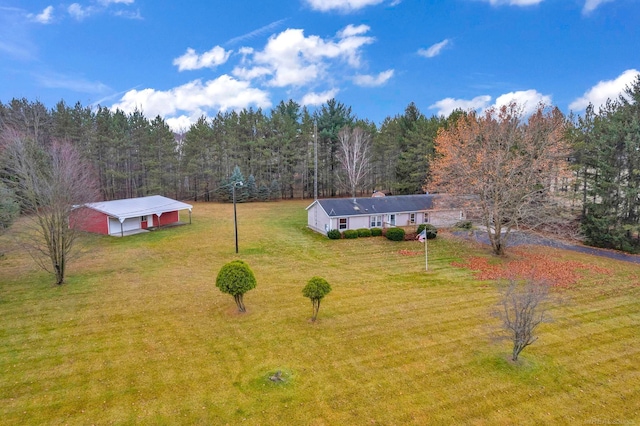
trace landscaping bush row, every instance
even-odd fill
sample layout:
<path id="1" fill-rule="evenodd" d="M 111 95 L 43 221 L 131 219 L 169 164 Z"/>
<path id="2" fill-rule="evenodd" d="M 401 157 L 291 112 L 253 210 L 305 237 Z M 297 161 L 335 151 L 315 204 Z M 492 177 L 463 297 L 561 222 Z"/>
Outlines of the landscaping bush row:
<path id="1" fill-rule="evenodd" d="M 361 228 L 356 230 L 346 230 L 342 232 L 336 229 L 331 230 L 327 232 L 328 239 L 353 239 L 358 238 L 384 235 L 388 239 L 392 241 L 402 241 L 406 239 L 410 239 L 412 240 L 424 230 L 426 229 L 426 233 L 427 239 L 433 239 L 437 237 L 437 228 L 430 224 L 422 224 L 419 225 L 415 234 L 411 233 L 407 234 L 403 228 L 389 228 L 384 231 L 380 228 L 373 228 L 369 229 L 365 228 Z"/>
<path id="2" fill-rule="evenodd" d="M 365 228 L 361 228 L 356 230 L 346 230 L 342 233 L 336 229 L 331 230 L 327 232 L 328 239 L 342 239 L 340 238 L 350 239 L 368 237 L 375 236 L 379 236 L 383 235 L 381 228 L 370 228 L 372 229 Z"/>

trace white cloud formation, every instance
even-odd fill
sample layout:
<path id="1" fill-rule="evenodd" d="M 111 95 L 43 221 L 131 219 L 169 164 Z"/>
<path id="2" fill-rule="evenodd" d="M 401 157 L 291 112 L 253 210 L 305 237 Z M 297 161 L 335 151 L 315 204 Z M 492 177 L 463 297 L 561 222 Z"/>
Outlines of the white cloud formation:
<path id="1" fill-rule="evenodd" d="M 528 115 L 535 111 L 540 102 L 546 105 L 551 105 L 552 101 L 551 96 L 542 94 L 532 89 L 531 90 L 510 92 L 499 96 L 493 105 L 489 105 L 493 97 L 486 95 L 478 96 L 470 100 L 449 98 L 442 99 L 428 107 L 431 109 L 437 109 L 437 114 L 441 116 L 449 116 L 454 110 L 459 109 L 466 111 L 472 110 L 476 111 L 485 110 L 492 107 L 499 108 L 513 101 L 517 102 L 523 109 L 523 114 Z"/>
<path id="2" fill-rule="evenodd" d="M 594 86 L 570 104 L 569 108 L 574 111 L 584 111 L 589 104 L 593 104 L 596 111 L 609 99 L 613 100 L 623 93 L 624 89 L 629 85 L 640 75 L 640 71 L 633 69 L 625 70 L 620 76 L 612 80 L 606 80 L 600 81 Z"/>
<path id="3" fill-rule="evenodd" d="M 67 11 L 71 17 L 79 21 L 81 21 L 90 16 L 104 12 L 109 9 L 113 5 L 117 5 L 119 4 L 127 6 L 133 4 L 135 0 L 98 0 L 91 5 L 84 6 L 79 3 L 73 3 L 67 7 Z M 132 19 L 142 19 L 140 15 L 139 11 L 133 12 L 121 10 L 117 10 L 112 14 L 122 17 Z"/>
<path id="4" fill-rule="evenodd" d="M 542 94 L 533 89 L 529 89 L 531 90 L 510 92 L 502 95 L 497 98 L 493 106 L 499 108 L 514 101 L 523 108 L 523 114 L 526 116 L 534 112 L 541 103 L 548 106 L 552 105 L 552 100 L 551 96 Z"/>
<path id="5" fill-rule="evenodd" d="M 417 53 L 422 56 L 429 58 L 435 57 L 440 54 L 445 47 L 450 44 L 450 39 L 446 39 L 438 43 L 433 44 L 433 45 L 426 49 L 419 49 Z"/>
<path id="6" fill-rule="evenodd" d="M 266 47 L 261 51 L 245 52 L 244 61 L 250 66 L 234 71 L 240 76 L 267 76 L 266 69 L 271 77 L 267 82 L 268 86 L 279 87 L 293 86 L 298 87 L 324 79 L 327 74 L 327 69 L 337 60 L 345 61 L 349 66 L 356 68 L 360 67 L 361 47 L 374 42 L 374 38 L 362 35 L 369 31 L 369 27 L 365 25 L 355 27 L 350 25 L 337 33 L 336 39 L 323 39 L 316 35 L 305 36 L 302 29 L 288 29 L 269 38 Z"/>
<path id="7" fill-rule="evenodd" d="M 216 46 L 199 56 L 194 49 L 190 48 L 181 56 L 173 60 L 173 65 L 178 66 L 178 71 L 191 70 L 195 70 L 203 68 L 214 68 L 225 63 L 228 59 L 232 52 L 231 50 L 227 51 L 223 48 L 219 46 Z"/>
<path id="8" fill-rule="evenodd" d="M 92 14 L 93 9 L 89 7 L 85 8 L 78 3 L 72 3 L 67 9 L 68 13 L 75 19 L 79 21 L 84 19 Z"/>
<path id="9" fill-rule="evenodd" d="M 359 10 L 366 7 L 382 3 L 385 0 L 306 0 L 306 2 L 312 9 L 323 12 L 335 11 L 344 12 L 351 12 Z"/>
<path id="10" fill-rule="evenodd" d="M 321 93 L 310 92 L 303 96 L 303 97 L 299 103 L 303 106 L 309 105 L 314 106 L 320 105 L 333 98 L 338 94 L 339 90 L 335 88 Z"/>
<path id="11" fill-rule="evenodd" d="M 54 7 L 50 5 L 45 8 L 41 13 L 36 15 L 30 14 L 27 15 L 28 18 L 33 21 L 38 23 L 45 24 L 51 23 L 53 19 L 53 13 Z"/>
<path id="12" fill-rule="evenodd" d="M 205 110 L 217 110 L 222 111 L 247 108 L 254 105 L 261 108 L 266 108 L 271 106 L 268 93 L 262 90 L 251 87 L 247 81 L 239 81 L 228 75 L 223 75 L 215 79 L 204 82 L 198 79 L 166 91 L 162 91 L 151 89 L 131 90 L 124 94 L 120 101 L 112 106 L 112 109 L 120 109 L 128 113 L 137 109 L 143 111 L 146 116 L 153 117 L 160 115 L 168 120 L 175 117 L 180 111 L 190 116 L 196 114 L 201 116 Z M 179 118 L 175 120 L 185 123 L 184 119 Z"/>
<path id="13" fill-rule="evenodd" d="M 395 70 L 391 69 L 380 73 L 376 76 L 366 75 L 358 75 L 354 77 L 354 83 L 359 86 L 368 87 L 375 87 L 380 86 L 386 83 L 394 75 L 394 71 Z"/>
<path id="14" fill-rule="evenodd" d="M 488 95 L 481 95 L 483 96 L 478 96 L 470 100 L 449 98 L 443 99 L 429 106 L 429 109 L 437 109 L 436 113 L 440 116 L 448 116 L 455 110 L 460 109 L 464 111 L 485 109 L 488 106 L 492 98 Z"/>
<path id="15" fill-rule="evenodd" d="M 613 1 L 614 0 L 586 0 L 583 8 L 582 11 L 583 14 L 589 14 L 602 4 Z"/>

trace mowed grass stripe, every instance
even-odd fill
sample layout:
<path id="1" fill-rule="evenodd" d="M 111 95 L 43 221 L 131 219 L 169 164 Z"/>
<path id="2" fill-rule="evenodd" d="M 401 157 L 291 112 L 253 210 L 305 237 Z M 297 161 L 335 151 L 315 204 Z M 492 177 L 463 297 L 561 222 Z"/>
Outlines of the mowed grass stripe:
<path id="1" fill-rule="evenodd" d="M 81 261 L 71 264 L 68 284 L 57 289 L 20 253 L 11 251 L 0 263 L 0 312 L 6 320 L 0 332 L 0 397 L 4 424 L 239 424 L 498 424 L 585 423 L 606 411 L 609 420 L 639 419 L 638 366 L 639 287 L 633 286 L 638 267 L 557 250 L 553 256 L 611 268 L 612 272 L 605 281 L 600 274 L 586 274 L 578 285 L 560 292 L 566 302 L 551 310 L 555 321 L 540 327 L 540 340 L 523 352 L 521 366 L 508 363 L 510 343 L 493 340 L 499 320 L 491 316 L 499 295 L 497 283 L 475 281 L 471 271 L 449 265 L 468 256 L 490 256 L 486 248 L 451 237 L 445 232 L 429 244 L 429 272 L 424 272 L 424 246 L 416 242 L 393 243 L 383 238 L 332 241 L 306 229 L 306 201 L 238 205 L 240 255 L 234 253 L 232 205 L 195 203 L 193 224 L 127 238 L 88 236 Z M 258 287 L 244 296 L 249 313 L 238 315 L 232 298 L 215 289 L 215 275 L 223 264 L 238 257 L 249 262 L 258 279 Z M 312 275 L 324 276 L 334 288 L 323 302 L 317 324 L 310 324 L 311 304 L 300 291 Z M 280 369 L 289 381 L 279 386 L 267 378 Z"/>

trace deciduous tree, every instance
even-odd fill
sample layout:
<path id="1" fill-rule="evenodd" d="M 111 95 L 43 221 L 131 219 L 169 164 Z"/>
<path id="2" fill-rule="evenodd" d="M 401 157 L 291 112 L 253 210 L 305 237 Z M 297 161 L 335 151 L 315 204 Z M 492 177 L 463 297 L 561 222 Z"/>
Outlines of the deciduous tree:
<path id="1" fill-rule="evenodd" d="M 513 345 L 511 360 L 516 361 L 523 349 L 535 342 L 538 338 L 534 334 L 535 329 L 542 323 L 548 320 L 547 313 L 549 298 L 549 285 L 543 281 L 528 279 L 521 282 L 512 278 L 504 289 L 500 300 L 499 315 L 503 321 L 502 325 Z"/>
<path id="2" fill-rule="evenodd" d="M 55 275 L 56 284 L 60 285 L 64 282 L 67 264 L 79 231 L 69 226 L 73 207 L 88 202 L 96 201 L 98 194 L 97 186 L 91 166 L 81 157 L 76 149 L 68 143 L 54 142 L 50 147 L 43 147 L 34 140 L 28 138 L 17 132 L 6 131 L 3 135 L 3 154 L 4 176 L 10 177 L 5 181 L 13 190 L 31 226 L 25 230 L 25 246 L 38 264 L 44 269 Z M 81 220 L 80 215 L 74 220 Z"/>
<path id="3" fill-rule="evenodd" d="M 355 198 L 358 187 L 370 170 L 370 135 L 365 131 L 359 127 L 353 128 L 345 127 L 338 133 L 339 150 L 337 155 L 346 175 L 346 182 L 350 192 L 351 196 Z"/>
<path id="4" fill-rule="evenodd" d="M 456 124 L 446 129 L 440 129 L 436 141 L 436 157 L 432 165 L 432 181 L 427 188 L 455 195 L 468 196 L 468 207 L 477 209 L 486 228 L 494 252 L 499 255 L 504 254 L 507 240 L 512 229 L 522 225 L 532 228 L 545 225 L 557 228 L 569 219 L 556 189 L 559 178 L 567 174 L 568 149 L 564 138 L 566 121 L 563 115 L 557 108 L 547 109 L 541 104 L 526 121 L 521 106 L 511 103 L 498 109 L 492 108 L 480 115 L 473 112 L 460 116 Z"/>

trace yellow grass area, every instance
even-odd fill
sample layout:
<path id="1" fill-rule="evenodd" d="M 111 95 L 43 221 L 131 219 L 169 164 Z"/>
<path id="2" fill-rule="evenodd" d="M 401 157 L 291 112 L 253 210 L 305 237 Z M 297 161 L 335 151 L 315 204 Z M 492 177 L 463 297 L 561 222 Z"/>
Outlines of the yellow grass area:
<path id="1" fill-rule="evenodd" d="M 640 424 L 640 266 L 558 250 L 534 248 L 564 259 L 586 262 L 611 269 L 611 274 L 586 273 L 579 284 L 559 291 L 564 302 L 551 309 L 554 321 L 539 327 L 539 341 L 525 349 L 517 366 L 507 361 L 511 344 L 493 339 L 499 320 L 491 316 L 499 296 L 496 282 L 475 280 L 471 271 L 450 265 L 470 255 L 490 257 L 489 250 L 445 235 L 429 241 L 430 269 L 425 272 L 420 242 L 395 243 L 380 237 L 333 241 L 306 229 L 306 201 L 238 205 L 240 255 L 235 254 L 232 205 L 194 203 L 193 224 L 124 238 L 85 236 L 81 255 L 69 266 L 67 283 L 58 288 L 16 245 L 11 232 L 0 239 L 5 256 L 0 261 L 0 425 L 174 424 L 337 425 L 470 424 L 474 425 L 549 424 Z M 259 285 L 244 296 L 248 313 L 238 314 L 232 297 L 214 287 L 219 267 L 237 257 L 251 265 Z M 309 323 L 313 305 L 300 292 L 309 278 L 316 275 L 326 278 L 334 289 L 322 302 L 317 323 Z M 280 370 L 285 382 L 271 382 L 268 378 Z"/>

